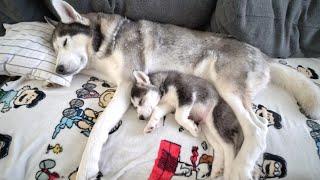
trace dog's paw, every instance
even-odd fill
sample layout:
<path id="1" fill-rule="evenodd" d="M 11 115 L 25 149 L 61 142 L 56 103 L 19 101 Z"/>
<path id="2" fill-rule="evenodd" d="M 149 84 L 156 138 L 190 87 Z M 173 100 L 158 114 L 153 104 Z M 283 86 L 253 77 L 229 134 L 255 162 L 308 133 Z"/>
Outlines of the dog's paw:
<path id="1" fill-rule="evenodd" d="M 149 121 L 145 128 L 144 129 L 144 134 L 146 134 L 150 133 L 155 129 L 157 128 L 159 123 L 158 123 L 154 121 Z"/>
<path id="2" fill-rule="evenodd" d="M 148 126 L 148 125 L 144 128 L 144 132 L 143 130 L 144 134 L 152 133 L 151 132 L 156 128 L 153 126 Z"/>
<path id="3" fill-rule="evenodd" d="M 260 178 L 260 176 L 261 172 L 259 167 L 255 166 L 255 167 L 252 173 L 252 179 L 255 180 L 259 180 Z"/>
<path id="4" fill-rule="evenodd" d="M 245 165 L 245 163 L 235 163 L 237 164 L 233 164 L 229 178 L 232 180 L 253 180 L 252 174 L 251 171 L 252 173 L 252 168 L 248 166 Z"/>
<path id="5" fill-rule="evenodd" d="M 190 123 L 187 127 L 185 127 L 194 137 L 198 137 L 200 132 L 200 128 L 194 123 Z"/>
<path id="6" fill-rule="evenodd" d="M 216 168 L 211 171 L 211 178 L 216 179 L 222 176 L 224 171 L 223 168 L 223 167 L 219 168 Z"/>

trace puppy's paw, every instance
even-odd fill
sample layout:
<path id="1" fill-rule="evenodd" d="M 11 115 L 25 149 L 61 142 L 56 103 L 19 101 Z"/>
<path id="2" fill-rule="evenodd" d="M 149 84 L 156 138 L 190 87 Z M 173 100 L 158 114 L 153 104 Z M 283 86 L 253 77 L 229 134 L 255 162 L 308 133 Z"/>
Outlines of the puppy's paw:
<path id="1" fill-rule="evenodd" d="M 188 127 L 184 127 L 195 137 L 198 137 L 200 132 L 200 128 L 194 123 L 190 124 Z"/>
<path id="2" fill-rule="evenodd" d="M 149 126 L 147 125 L 144 129 L 144 134 L 147 134 L 152 132 L 155 128 L 154 126 Z"/>
<path id="3" fill-rule="evenodd" d="M 150 133 L 155 129 L 158 127 L 159 123 L 159 121 L 151 120 L 150 120 L 144 129 L 144 134 L 146 134 Z"/>

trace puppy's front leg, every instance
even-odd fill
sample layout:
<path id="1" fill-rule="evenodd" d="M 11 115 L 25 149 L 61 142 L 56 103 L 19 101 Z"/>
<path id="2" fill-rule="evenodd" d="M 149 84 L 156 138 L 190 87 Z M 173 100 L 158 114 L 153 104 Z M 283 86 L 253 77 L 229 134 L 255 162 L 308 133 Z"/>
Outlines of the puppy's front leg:
<path id="1" fill-rule="evenodd" d="M 199 129 L 197 125 L 195 124 L 193 120 L 187 118 L 190 114 L 190 110 L 191 112 L 192 105 L 184 105 L 184 106 L 177 108 L 175 114 L 175 118 L 178 124 L 179 124 L 188 130 L 194 137 L 198 137 L 199 133 Z"/>
<path id="2" fill-rule="evenodd" d="M 99 117 L 92 130 L 88 139 L 81 161 L 78 171 L 77 176 L 77 180 L 85 180 L 95 178 L 99 171 L 98 163 L 100 158 L 100 154 L 103 144 L 107 141 L 109 132 L 119 121 L 128 108 L 130 104 L 130 91 L 132 86 L 132 82 L 124 82 L 119 84 L 113 98 L 105 109 Z"/>
<path id="3" fill-rule="evenodd" d="M 166 115 L 174 110 L 174 109 L 171 105 L 167 104 L 163 103 L 165 104 L 160 104 L 156 106 L 152 114 L 148 123 L 144 129 L 144 133 L 150 133 L 157 127 L 159 123 L 161 118 L 162 118 Z"/>

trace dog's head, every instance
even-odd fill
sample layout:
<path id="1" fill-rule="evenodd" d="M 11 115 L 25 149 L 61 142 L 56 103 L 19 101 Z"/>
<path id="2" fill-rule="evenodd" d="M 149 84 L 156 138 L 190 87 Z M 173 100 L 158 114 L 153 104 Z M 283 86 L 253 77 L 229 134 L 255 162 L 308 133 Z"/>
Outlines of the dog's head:
<path id="1" fill-rule="evenodd" d="M 131 93 L 131 101 L 134 107 L 137 109 L 138 117 L 140 120 L 144 120 L 148 119 L 151 115 L 155 107 L 156 107 L 160 100 L 160 94 L 159 89 L 152 85 L 148 76 L 144 72 L 138 71 L 134 71 L 133 73 L 135 80 L 135 82 L 132 88 Z"/>
<path id="2" fill-rule="evenodd" d="M 55 28 L 53 33 L 52 40 L 54 50 L 57 54 L 56 73 L 63 75 L 71 75 L 76 74 L 86 67 L 88 60 L 88 46 L 92 38 L 92 31 L 89 25 L 89 20 L 78 13 L 72 6 L 65 2 L 61 0 L 52 0 L 52 4 L 58 15 L 60 16 L 61 22 L 56 22 L 48 18 L 45 18 L 49 24 L 51 24 Z"/>

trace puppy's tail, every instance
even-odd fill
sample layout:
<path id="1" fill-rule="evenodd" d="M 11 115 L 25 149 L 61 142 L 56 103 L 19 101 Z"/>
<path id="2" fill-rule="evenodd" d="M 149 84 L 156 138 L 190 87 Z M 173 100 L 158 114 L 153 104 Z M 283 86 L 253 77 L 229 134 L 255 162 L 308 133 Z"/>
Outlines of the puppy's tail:
<path id="1" fill-rule="evenodd" d="M 278 63 L 272 62 L 270 64 L 270 68 L 271 82 L 285 89 L 293 95 L 298 102 L 305 114 L 311 118 L 316 119 L 320 119 L 320 90 L 311 80 L 306 77 L 301 73 L 297 73 L 296 70 L 284 65 Z"/>

